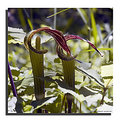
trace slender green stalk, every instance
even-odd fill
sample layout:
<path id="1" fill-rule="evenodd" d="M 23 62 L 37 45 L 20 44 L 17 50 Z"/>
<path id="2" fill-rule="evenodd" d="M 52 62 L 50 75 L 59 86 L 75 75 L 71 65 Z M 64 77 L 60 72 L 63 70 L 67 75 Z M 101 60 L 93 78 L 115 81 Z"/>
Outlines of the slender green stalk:
<path id="1" fill-rule="evenodd" d="M 63 69 L 64 75 L 64 79 L 67 85 L 73 89 L 71 90 L 75 90 L 75 72 L 74 65 L 75 67 L 74 59 L 70 61 L 68 61 L 62 60 Z M 66 96 L 68 104 L 68 113 L 71 113 L 71 109 L 73 100 L 73 96 L 71 94 L 67 94 Z"/>
<path id="2" fill-rule="evenodd" d="M 80 114 L 82 111 L 82 107 L 81 109 L 82 105 L 80 102 Z"/>
<path id="3" fill-rule="evenodd" d="M 18 14 L 20 22 L 22 26 L 22 28 L 24 28 L 25 30 L 26 26 L 26 21 L 25 21 L 23 13 L 22 8 L 19 8 L 18 10 Z"/>
<path id="4" fill-rule="evenodd" d="M 66 8 L 68 9 L 64 9 L 60 11 L 49 16 L 46 18 L 49 18 L 61 13 L 70 9 L 72 8 Z"/>
<path id="5" fill-rule="evenodd" d="M 97 35 L 98 33 L 97 32 L 96 23 L 94 15 L 92 8 L 90 12 L 92 13 L 90 13 L 91 15 L 90 14 L 91 18 L 92 29 L 92 33 L 94 38 L 94 45 L 97 46 Z"/>
<path id="6" fill-rule="evenodd" d="M 75 90 L 75 63 L 74 59 L 70 60 L 62 60 L 63 70 L 64 80 L 68 87 L 69 87 L 73 90 Z M 68 104 L 68 113 L 71 113 L 71 109 L 73 100 L 73 96 L 70 94 L 66 94 L 66 96 Z"/>
<path id="7" fill-rule="evenodd" d="M 34 86 L 35 96 L 36 100 L 40 100 L 40 99 L 44 98 L 45 93 L 44 84 L 44 80 L 40 79 L 44 77 L 44 67 L 43 63 L 44 61 L 43 54 L 40 54 L 36 53 L 30 49 L 29 50 L 30 54 L 30 58 L 32 66 L 33 73 L 34 79 Z M 40 37 L 37 37 L 36 40 L 36 49 L 39 50 L 40 50 Z"/>
<path id="8" fill-rule="evenodd" d="M 66 60 L 62 60 L 63 69 L 64 79 L 67 85 L 73 89 L 74 91 L 75 89 L 75 85 L 74 87 L 75 83 L 75 71 L 74 67 L 75 69 L 75 64 L 74 59 L 69 61 Z"/>
<path id="9" fill-rule="evenodd" d="M 62 61 L 63 71 L 64 80 L 67 87 L 68 87 L 74 91 L 75 89 L 75 58 L 76 56 L 73 57 L 69 54 L 65 55 L 63 52 L 62 48 L 59 46 L 58 45 L 56 49 L 59 57 Z M 71 109 L 73 100 L 73 96 L 71 94 L 67 93 L 66 95 L 65 93 L 65 98 L 67 99 L 68 107 L 68 113 L 71 113 Z M 65 104 L 65 113 L 66 111 L 67 106 Z"/>

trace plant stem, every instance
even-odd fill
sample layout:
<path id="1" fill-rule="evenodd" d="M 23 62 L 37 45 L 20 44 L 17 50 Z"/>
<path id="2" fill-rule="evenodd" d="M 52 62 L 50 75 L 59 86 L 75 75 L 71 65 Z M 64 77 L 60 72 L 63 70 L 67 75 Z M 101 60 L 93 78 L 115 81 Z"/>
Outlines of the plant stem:
<path id="1" fill-rule="evenodd" d="M 70 61 L 64 60 L 62 60 L 63 69 L 64 79 L 64 80 L 68 87 L 69 87 L 73 90 L 75 90 L 75 63 L 74 59 L 72 60 L 68 60 Z M 70 94 L 66 94 L 66 96 L 68 104 L 68 113 L 71 113 L 71 109 L 73 100 L 73 96 Z"/>
<path id="2" fill-rule="evenodd" d="M 103 91 L 104 89 L 102 97 L 100 104 L 100 105 L 104 103 L 104 98 L 106 94 L 106 92 L 108 88 L 105 88 L 104 86 Z"/>
<path id="3" fill-rule="evenodd" d="M 68 84 L 66 85 L 72 88 L 72 90 L 75 90 L 75 64 L 74 59 L 69 61 L 63 60 L 62 59 L 63 71 L 65 83 Z"/>
<path id="4" fill-rule="evenodd" d="M 12 76 L 12 74 L 10 68 L 9 61 L 8 64 L 8 72 L 9 76 L 12 89 L 13 94 L 16 98 L 17 97 L 17 93 L 16 90 Z"/>
<path id="5" fill-rule="evenodd" d="M 44 77 L 44 67 L 43 63 L 44 61 L 43 54 L 39 54 L 34 52 L 30 49 L 29 48 L 31 62 L 32 66 L 33 73 L 34 79 L 34 86 L 35 96 L 36 100 L 40 100 L 40 99 L 44 98 L 45 94 L 44 84 L 44 80 L 40 79 Z M 37 37 L 36 40 L 36 49 L 39 50 L 40 50 L 40 37 Z"/>
<path id="6" fill-rule="evenodd" d="M 81 109 L 82 105 L 80 102 L 80 114 L 82 111 L 82 107 Z"/>

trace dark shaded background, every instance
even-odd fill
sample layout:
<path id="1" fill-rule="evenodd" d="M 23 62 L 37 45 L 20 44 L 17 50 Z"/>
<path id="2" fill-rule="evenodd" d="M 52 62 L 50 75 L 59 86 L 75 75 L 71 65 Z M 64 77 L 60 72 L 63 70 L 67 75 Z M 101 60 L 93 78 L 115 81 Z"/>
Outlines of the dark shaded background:
<path id="1" fill-rule="evenodd" d="M 23 31 L 29 32 L 30 30 L 30 28 L 27 21 L 27 17 L 29 17 L 32 22 L 32 23 L 35 29 L 39 28 L 41 24 L 44 24 L 53 27 L 54 25 L 53 20 L 54 22 L 54 17 L 46 18 L 49 16 L 53 14 L 54 14 L 54 8 L 20 8 L 9 8 L 8 11 L 8 26 L 13 27 L 17 27 L 22 28 L 25 30 Z M 71 9 L 70 9 L 57 15 L 56 16 L 56 28 L 64 32 L 65 33 L 80 33 L 80 29 L 84 26 L 84 23 L 81 18 L 79 14 L 76 9 L 77 8 L 73 8 Z M 112 25 L 113 23 L 113 9 L 109 8 L 97 8 L 94 13 L 95 18 L 96 22 L 96 24 L 100 24 L 109 23 L 109 25 Z M 23 21 L 25 21 L 25 25 L 22 25 L 22 20 L 21 19 L 22 15 L 25 19 Z M 65 8 L 59 8 L 58 7 L 57 12 L 62 10 Z M 88 14 L 89 9 L 88 8 L 84 8 L 84 9 Z M 84 34 L 85 36 L 85 33 L 81 33 Z M 112 29 L 112 26 L 111 27 Z"/>

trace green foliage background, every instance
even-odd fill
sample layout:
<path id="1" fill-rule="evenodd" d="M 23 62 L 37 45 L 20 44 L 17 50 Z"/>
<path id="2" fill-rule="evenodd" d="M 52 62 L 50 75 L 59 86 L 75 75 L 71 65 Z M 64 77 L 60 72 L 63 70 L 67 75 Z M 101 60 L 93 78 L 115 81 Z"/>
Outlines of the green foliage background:
<path id="1" fill-rule="evenodd" d="M 8 113 L 36 113 L 38 108 L 46 109 L 50 113 L 65 113 L 63 100 L 64 96 L 67 92 L 74 96 L 74 103 L 72 107 L 72 113 L 108 113 L 112 111 L 113 101 L 113 38 L 112 34 L 113 26 L 113 10 L 109 8 L 104 8 L 100 9 L 96 8 L 80 8 L 82 9 L 70 8 L 64 11 L 64 8 L 52 9 L 54 8 L 42 8 L 40 9 L 8 9 L 8 27 L 8 61 L 10 62 L 12 74 L 17 91 L 18 96 L 17 99 L 13 96 L 12 92 L 9 77 L 8 80 L 8 90 L 7 88 L 8 96 Z M 63 79 L 62 64 L 61 60 L 57 57 L 55 46 L 55 41 L 49 35 L 42 32 L 40 33 L 43 48 L 47 48 L 49 52 L 45 56 L 44 70 L 45 76 L 45 99 L 43 99 L 38 102 L 35 101 L 34 92 L 34 86 L 32 70 L 29 54 L 25 48 L 23 42 L 25 36 L 30 30 L 39 28 L 44 26 L 48 26 L 57 29 L 61 31 L 65 34 L 71 34 L 78 35 L 91 41 L 104 55 L 104 57 L 100 57 L 88 44 L 82 41 L 78 40 L 69 40 L 68 43 L 69 46 L 73 55 L 78 54 L 77 59 L 83 61 L 83 63 L 76 63 L 76 67 L 79 69 L 76 69 L 75 84 L 75 91 L 68 89 L 65 84 L 59 81 Z M 108 89 L 106 91 L 104 94 L 104 87 Z M 34 38 L 33 40 L 33 47 L 34 45 Z M 103 99 L 103 105 L 101 103 Z M 57 14 L 54 13 L 57 12 Z"/>

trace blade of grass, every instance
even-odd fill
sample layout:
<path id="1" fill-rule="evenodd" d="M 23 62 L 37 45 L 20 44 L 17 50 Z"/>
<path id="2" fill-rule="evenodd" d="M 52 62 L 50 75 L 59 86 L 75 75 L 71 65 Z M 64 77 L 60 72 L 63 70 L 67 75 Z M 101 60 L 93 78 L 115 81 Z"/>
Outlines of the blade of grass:
<path id="1" fill-rule="evenodd" d="M 85 12 L 86 15 L 86 13 L 83 9 L 77 8 L 76 8 L 78 12 L 86 26 L 89 31 L 90 29 L 90 28 L 87 23 L 87 21 L 83 13 Z"/>
<path id="2" fill-rule="evenodd" d="M 80 8 L 76 8 L 82 19 L 85 24 L 87 24 L 87 21 L 84 16 Z"/>
<path id="3" fill-rule="evenodd" d="M 99 50 L 103 50 L 103 51 L 107 50 L 112 51 L 114 49 L 112 48 L 96 48 Z M 93 49 L 89 49 L 91 50 L 83 50 L 80 52 L 94 52 L 96 50 Z"/>
<path id="4" fill-rule="evenodd" d="M 66 8 L 68 9 L 64 9 L 58 12 L 47 17 L 48 18 L 52 17 L 56 15 L 66 11 L 72 8 Z"/>
<path id="5" fill-rule="evenodd" d="M 103 39 L 101 31 L 100 26 L 101 25 L 97 24 L 97 29 L 98 33 L 101 43 L 103 43 Z"/>
<path id="6" fill-rule="evenodd" d="M 28 17 L 27 20 L 31 30 L 33 30 L 33 26 L 31 21 Z"/>
<path id="7" fill-rule="evenodd" d="M 33 26 L 31 21 L 30 18 L 30 17 L 26 9 L 24 7 L 24 11 L 27 17 L 27 21 L 29 26 L 31 30 L 33 30 Z"/>
<path id="8" fill-rule="evenodd" d="M 18 9 L 18 15 L 23 29 L 24 28 L 26 27 L 26 21 L 25 21 L 23 13 L 21 8 Z"/>
<path id="9" fill-rule="evenodd" d="M 94 43 L 95 47 L 97 44 L 97 33 L 96 22 L 94 16 L 94 14 L 91 8 L 91 20 L 92 28 L 92 32 L 94 37 L 94 41 L 95 45 Z"/>

